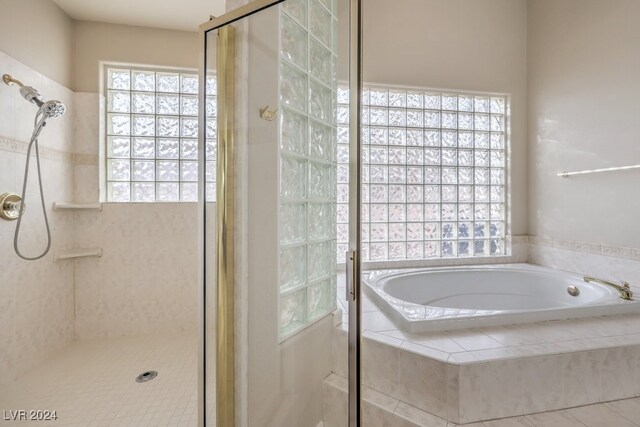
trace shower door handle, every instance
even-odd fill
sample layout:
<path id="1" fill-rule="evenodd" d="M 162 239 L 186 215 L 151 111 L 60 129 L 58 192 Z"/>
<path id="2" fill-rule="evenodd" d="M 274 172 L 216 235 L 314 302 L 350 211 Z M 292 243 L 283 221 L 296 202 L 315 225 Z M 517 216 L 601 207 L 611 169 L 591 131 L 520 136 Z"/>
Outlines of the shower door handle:
<path id="1" fill-rule="evenodd" d="M 346 252 L 346 300 L 347 302 L 356 300 L 356 296 L 358 295 L 356 271 L 357 251 L 351 250 Z"/>

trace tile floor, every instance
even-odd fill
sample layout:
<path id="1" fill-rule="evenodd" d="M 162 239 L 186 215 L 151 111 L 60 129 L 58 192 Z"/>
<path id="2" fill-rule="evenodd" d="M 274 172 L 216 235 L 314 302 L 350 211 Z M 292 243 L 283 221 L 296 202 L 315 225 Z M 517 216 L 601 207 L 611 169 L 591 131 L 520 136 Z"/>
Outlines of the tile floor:
<path id="1" fill-rule="evenodd" d="M 574 408 L 565 410 L 541 413 L 517 417 L 465 425 L 465 427 L 516 427 L 520 426 L 529 427 L 635 427 L 640 426 L 640 398 L 634 398 Z"/>
<path id="2" fill-rule="evenodd" d="M 174 335 L 146 335 L 84 340 L 76 341 L 47 361 L 29 372 L 13 383 L 0 389 L 0 426 L 42 425 L 51 426 L 193 426 L 197 425 L 197 339 L 194 333 Z M 9 410 L 57 410 L 58 421 L 8 421 Z M 159 374 L 155 379 L 147 383 L 136 383 L 135 377 L 146 370 L 156 370 Z"/>

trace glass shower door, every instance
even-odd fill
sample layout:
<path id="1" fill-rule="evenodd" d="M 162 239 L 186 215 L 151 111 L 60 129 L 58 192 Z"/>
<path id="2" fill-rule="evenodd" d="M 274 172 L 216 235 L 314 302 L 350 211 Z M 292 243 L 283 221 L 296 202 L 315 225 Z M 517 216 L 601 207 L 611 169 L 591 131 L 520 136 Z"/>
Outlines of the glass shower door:
<path id="1" fill-rule="evenodd" d="M 203 57 L 200 81 L 201 96 L 200 163 L 201 201 L 200 205 L 202 285 L 201 373 L 201 392 L 205 398 L 199 412 L 205 425 L 236 426 L 316 426 L 323 420 L 327 426 L 347 426 L 347 358 L 346 329 L 337 296 L 338 282 L 345 279 L 337 262 L 336 209 L 338 197 L 348 198 L 348 193 L 338 194 L 337 139 L 349 136 L 338 134 L 336 115 L 339 73 L 347 79 L 349 67 L 339 68 L 339 52 L 346 48 L 339 37 L 338 16 L 346 11 L 336 0 L 288 0 L 283 3 L 262 1 L 250 3 L 202 26 Z"/>

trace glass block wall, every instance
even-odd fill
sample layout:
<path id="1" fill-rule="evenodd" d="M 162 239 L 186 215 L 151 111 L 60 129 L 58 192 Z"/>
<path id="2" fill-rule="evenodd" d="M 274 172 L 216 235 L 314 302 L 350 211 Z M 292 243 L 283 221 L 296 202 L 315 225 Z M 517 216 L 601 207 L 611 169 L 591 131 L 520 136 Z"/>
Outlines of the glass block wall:
<path id="1" fill-rule="evenodd" d="M 280 8 L 280 204 L 279 212 L 280 260 L 279 269 L 280 293 L 279 304 L 280 338 L 285 338 L 332 311 L 336 307 L 335 227 L 336 191 L 336 131 L 335 118 L 337 90 L 336 76 L 337 56 L 337 39 L 336 2 L 331 0 L 287 0 Z"/>
<path id="2" fill-rule="evenodd" d="M 363 95 L 363 261 L 373 261 L 492 256 L 508 254 L 506 192 L 508 99 L 504 96 L 428 91 L 401 88 L 367 87 Z M 339 262 L 344 262 L 344 254 L 348 246 L 348 88 L 338 90 L 337 256 Z"/>
<path id="3" fill-rule="evenodd" d="M 106 67 L 107 135 L 106 140 L 107 202 L 197 202 L 198 172 L 198 77 L 195 73 L 161 70 L 119 67 Z M 215 201 L 216 96 L 208 96 L 206 104 L 207 114 L 207 185 L 211 191 L 207 191 L 208 201 Z M 207 82 L 207 93 L 216 93 L 216 78 L 209 78 Z"/>

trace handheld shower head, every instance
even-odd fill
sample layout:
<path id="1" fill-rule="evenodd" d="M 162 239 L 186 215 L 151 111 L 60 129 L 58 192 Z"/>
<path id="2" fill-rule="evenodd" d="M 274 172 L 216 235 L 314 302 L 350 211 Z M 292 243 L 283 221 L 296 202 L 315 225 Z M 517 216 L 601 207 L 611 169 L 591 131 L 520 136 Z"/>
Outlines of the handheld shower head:
<path id="1" fill-rule="evenodd" d="M 49 118 L 56 118 L 61 116 L 65 113 L 66 109 L 63 103 L 57 100 L 43 101 L 41 96 L 35 88 L 26 85 L 7 74 L 2 75 L 2 81 L 8 85 L 14 84 L 18 86 L 20 94 L 28 101 L 37 105 L 39 109 L 35 116 L 34 123 L 34 129 L 27 149 L 25 171 L 23 180 L 22 193 L 21 197 L 23 202 L 20 206 L 14 236 L 14 249 L 16 253 L 20 258 L 31 261 L 40 259 L 48 253 L 51 247 L 51 232 L 48 219 L 42 182 L 38 141 L 39 136 L 46 123 Z M 29 174 L 29 170 L 31 151 L 35 145 L 35 152 L 37 172 L 41 203 L 43 215 L 47 236 L 47 245 L 43 252 L 36 256 L 31 257 L 23 255 L 19 246 L 19 236 L 24 210 L 24 204 Z"/>
<path id="2" fill-rule="evenodd" d="M 52 118 L 56 118 L 61 116 L 65 113 L 66 108 L 62 102 L 55 100 L 44 102 L 39 92 L 33 87 L 24 85 L 21 81 L 14 79 L 10 74 L 5 74 L 1 77 L 5 84 L 9 85 L 14 84 L 20 87 L 19 91 L 22 97 L 28 101 L 35 104 L 40 108 L 40 112 L 45 119 Z"/>
<path id="3" fill-rule="evenodd" d="M 41 105 L 40 110 L 45 118 L 57 118 L 63 115 L 66 111 L 66 107 L 62 102 L 55 100 L 52 100 L 45 102 Z"/>
<path id="4" fill-rule="evenodd" d="M 19 90 L 21 96 L 29 102 L 37 104 L 38 106 L 42 106 L 42 100 L 41 96 L 37 90 L 30 86 L 21 86 Z"/>

